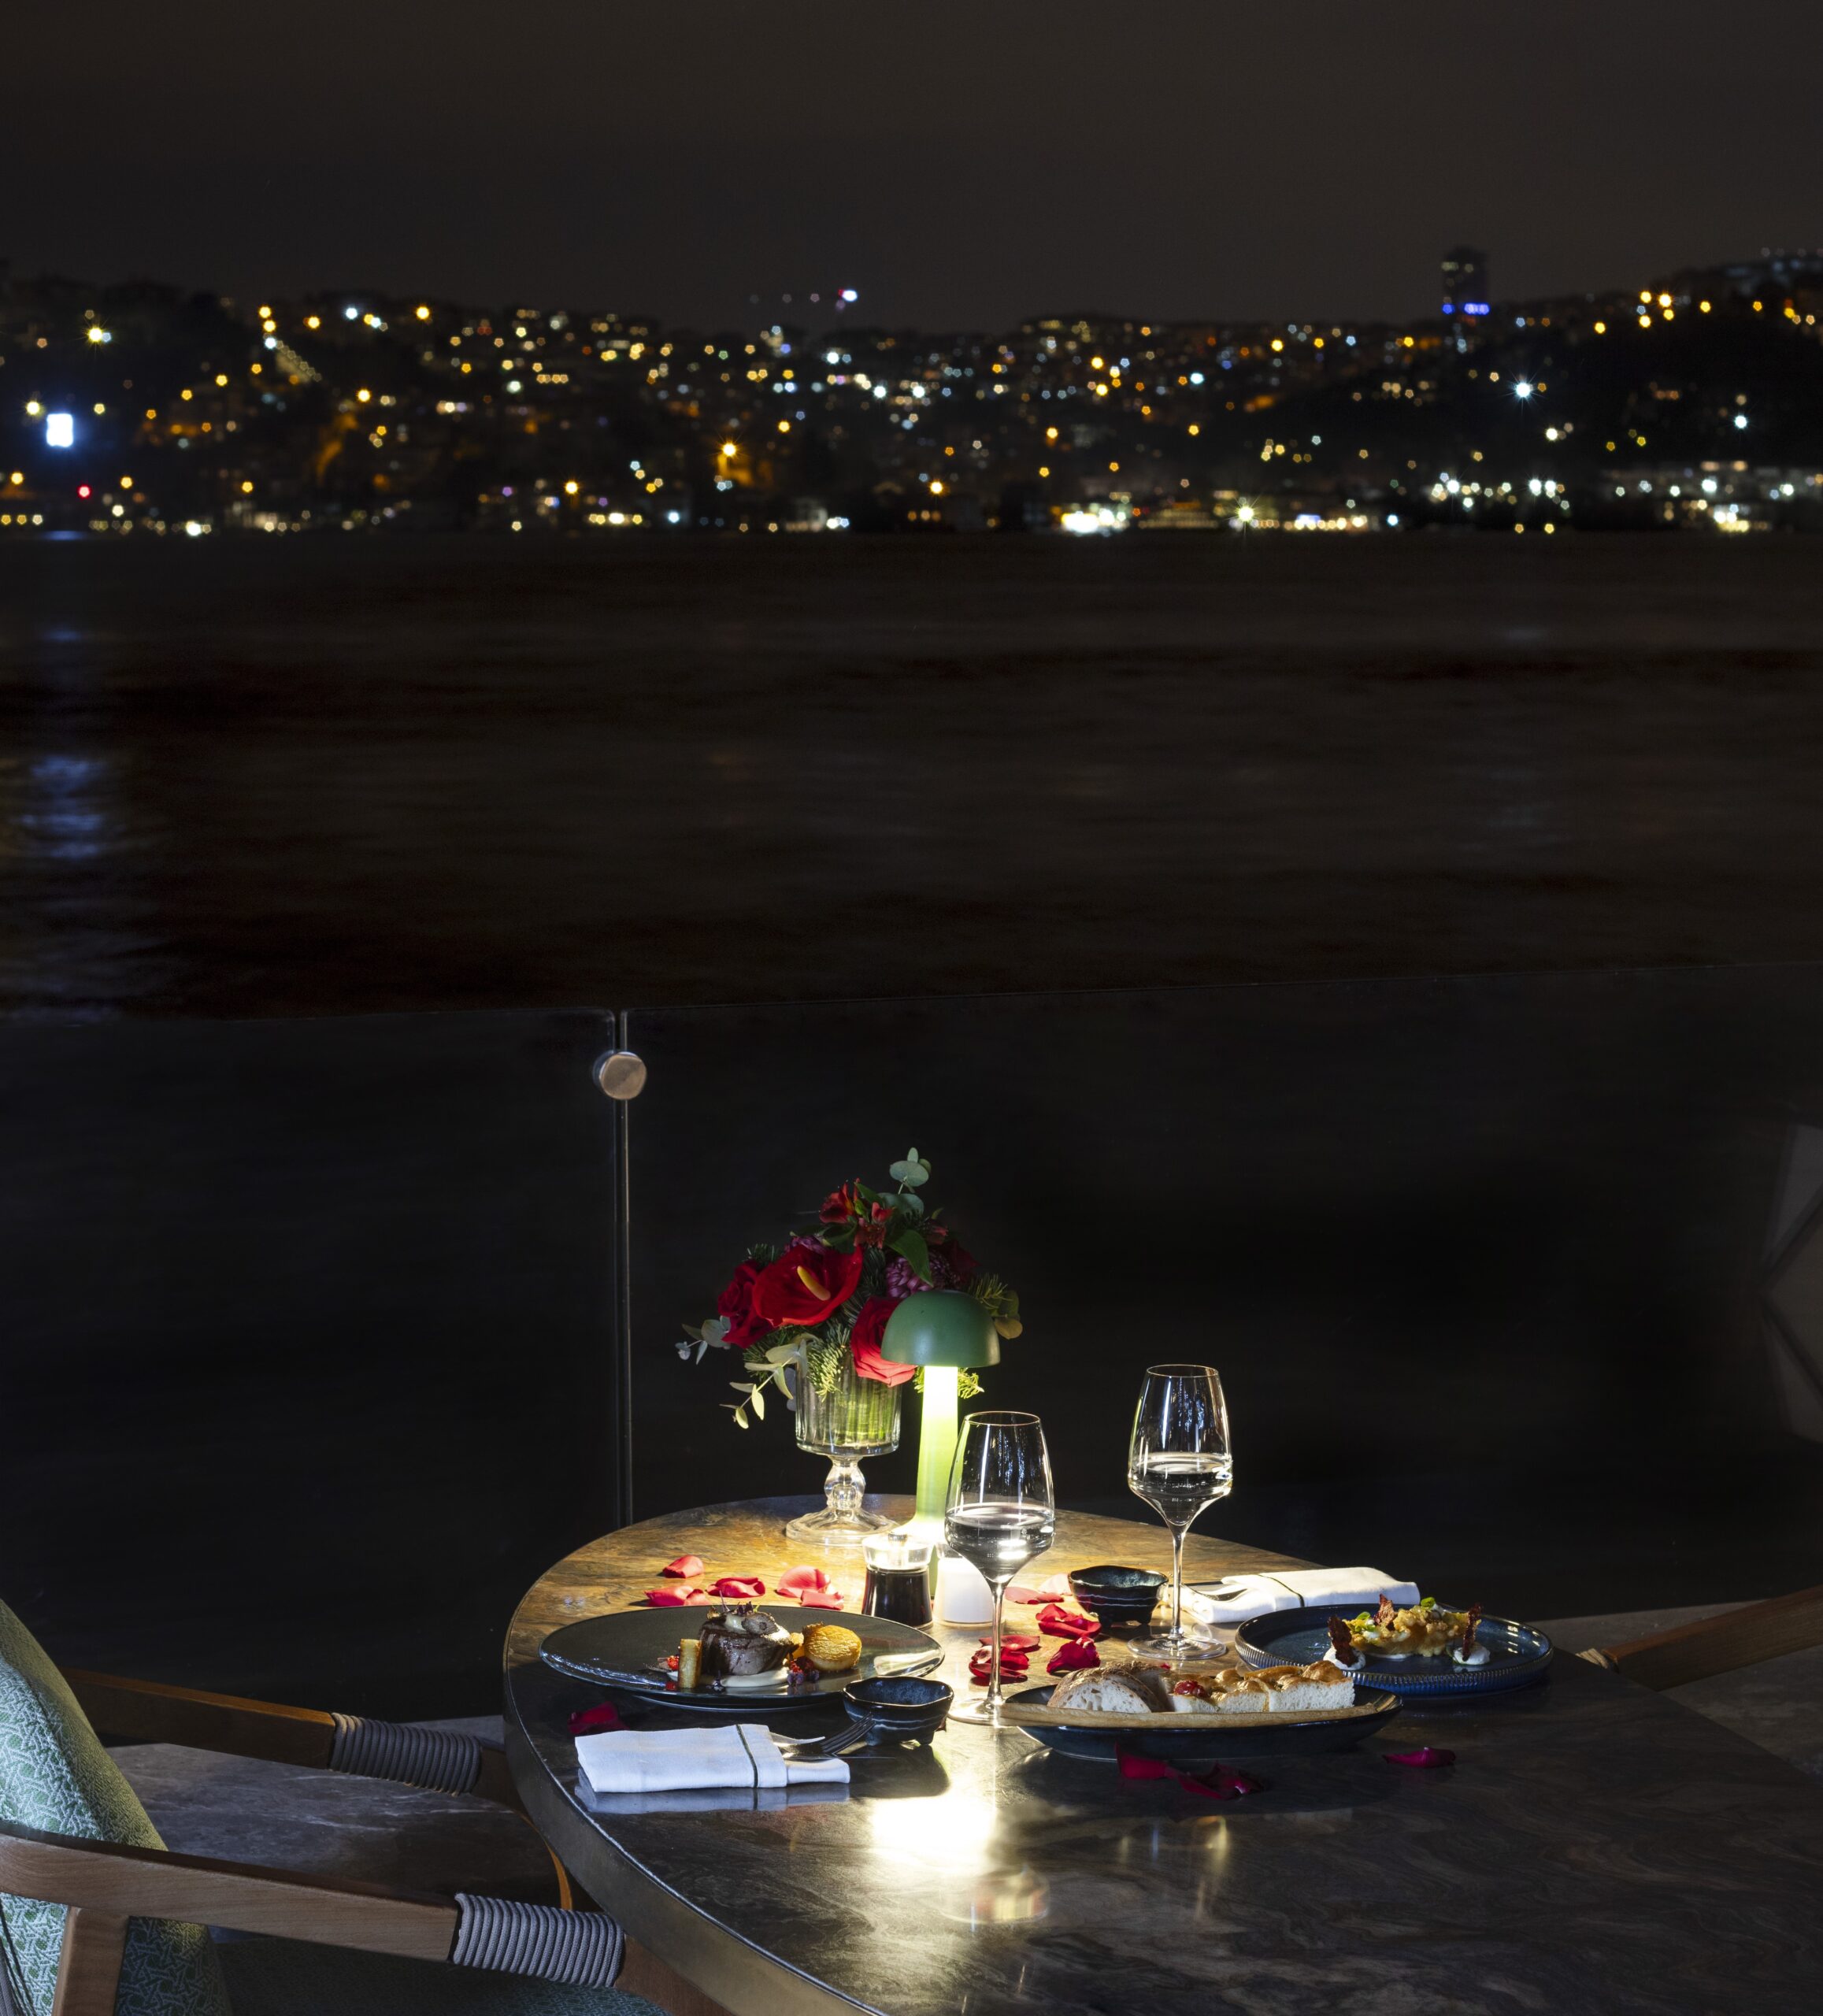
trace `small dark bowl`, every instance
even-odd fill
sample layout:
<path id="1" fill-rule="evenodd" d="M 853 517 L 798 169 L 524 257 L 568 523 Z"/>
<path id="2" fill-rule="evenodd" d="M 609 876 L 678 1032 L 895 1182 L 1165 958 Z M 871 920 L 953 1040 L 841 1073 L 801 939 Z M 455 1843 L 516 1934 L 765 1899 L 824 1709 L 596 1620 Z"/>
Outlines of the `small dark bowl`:
<path id="1" fill-rule="evenodd" d="M 912 1677 L 875 1677 L 852 1684 L 844 1690 L 844 1707 L 853 1721 L 870 1725 L 878 1736 L 888 1740 L 927 1740 L 943 1726 L 954 1698 L 952 1688 L 940 1681 Z"/>
<path id="2" fill-rule="evenodd" d="M 1158 1572 L 1121 1566 L 1100 1565 L 1073 1572 L 1068 1577 L 1073 1594 L 1083 1608 L 1095 1614 L 1104 1627 L 1144 1627 L 1148 1625 L 1167 1577 Z"/>

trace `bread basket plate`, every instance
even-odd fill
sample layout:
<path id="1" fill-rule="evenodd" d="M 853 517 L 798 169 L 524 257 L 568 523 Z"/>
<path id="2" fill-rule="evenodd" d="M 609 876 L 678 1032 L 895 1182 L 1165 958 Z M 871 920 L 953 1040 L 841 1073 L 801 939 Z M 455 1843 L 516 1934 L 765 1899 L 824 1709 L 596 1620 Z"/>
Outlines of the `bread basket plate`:
<path id="1" fill-rule="evenodd" d="M 942 1663 L 943 1649 L 927 1633 L 889 1619 L 794 1605 L 769 1603 L 759 1606 L 791 1632 L 804 1632 L 817 1625 L 838 1625 L 853 1632 L 862 1640 L 863 1655 L 855 1667 L 789 1685 L 782 1676 L 761 1686 L 680 1690 L 665 1664 L 683 1639 L 698 1637 L 706 1618 L 724 1606 L 658 1606 L 601 1615 L 560 1627 L 539 1647 L 542 1660 L 559 1673 L 614 1689 L 663 1699 L 667 1707 L 717 1714 L 765 1713 L 823 1701 L 861 1679 L 925 1674 Z"/>
<path id="2" fill-rule="evenodd" d="M 1084 1715 L 1076 1721 L 1048 1720 L 1051 1684 L 1022 1688 L 1006 1695 L 1002 1721 L 1065 1755 L 1102 1761 L 1116 1761 L 1121 1752 L 1176 1764 L 1335 1752 L 1346 1750 L 1384 1725 L 1400 1709 L 1398 1696 L 1383 1690 L 1356 1686 L 1354 1706 L 1342 1710 L 1251 1715 L 1221 1714 Z"/>
<path id="3" fill-rule="evenodd" d="M 1387 1658 L 1369 1655 L 1366 1669 L 1357 1676 L 1358 1692 L 1362 1682 L 1410 1698 L 1442 1697 L 1492 1692 L 1528 1685 L 1543 1677 L 1553 1655 L 1552 1643 L 1543 1633 L 1511 1620 L 1484 1617 L 1479 1622 L 1476 1640 L 1490 1655 L 1486 1665 L 1471 1668 L 1456 1665 L 1448 1655 Z M 1281 1610 L 1256 1618 L 1236 1628 L 1236 1653 L 1249 1666 L 1258 1667 L 1288 1662 L 1304 1664 L 1321 1658 L 1330 1647 L 1327 1621 L 1334 1612 L 1328 1606 Z"/>

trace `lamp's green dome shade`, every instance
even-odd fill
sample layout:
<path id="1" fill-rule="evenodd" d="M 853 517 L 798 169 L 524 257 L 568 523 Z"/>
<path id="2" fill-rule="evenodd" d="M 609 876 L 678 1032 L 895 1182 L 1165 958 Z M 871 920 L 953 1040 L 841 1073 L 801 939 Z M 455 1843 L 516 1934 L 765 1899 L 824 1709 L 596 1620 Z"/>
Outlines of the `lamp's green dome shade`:
<path id="1" fill-rule="evenodd" d="M 901 1301 L 885 1325 L 880 1347 L 882 1358 L 896 1363 L 973 1369 L 999 1362 L 999 1337 L 988 1310 L 973 1296 L 956 1290 L 934 1290 L 912 1294 Z"/>

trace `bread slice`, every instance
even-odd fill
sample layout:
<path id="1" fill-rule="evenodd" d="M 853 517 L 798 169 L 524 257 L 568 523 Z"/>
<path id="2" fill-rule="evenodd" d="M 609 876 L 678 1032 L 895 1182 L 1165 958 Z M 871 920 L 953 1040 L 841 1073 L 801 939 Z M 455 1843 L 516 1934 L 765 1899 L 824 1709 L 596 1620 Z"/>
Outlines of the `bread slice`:
<path id="1" fill-rule="evenodd" d="M 1130 1714 L 1169 1711 L 1170 1699 L 1160 1674 L 1143 1668 L 1093 1668 L 1068 1677 L 1054 1688 L 1048 1705 L 1052 1710 L 1067 1709 L 1079 1713 Z"/>
<path id="2" fill-rule="evenodd" d="M 680 1644 L 676 1678 L 680 1690 L 695 1690 L 699 1684 L 700 1640 L 684 1639 Z"/>
<path id="3" fill-rule="evenodd" d="M 1336 1710 L 1353 1706 L 1354 1696 L 1354 1678 L 1335 1666 L 1318 1662 L 1304 1669 L 1291 1669 L 1273 1679 L 1273 1689 L 1265 1703 L 1269 1713 L 1295 1714 Z"/>

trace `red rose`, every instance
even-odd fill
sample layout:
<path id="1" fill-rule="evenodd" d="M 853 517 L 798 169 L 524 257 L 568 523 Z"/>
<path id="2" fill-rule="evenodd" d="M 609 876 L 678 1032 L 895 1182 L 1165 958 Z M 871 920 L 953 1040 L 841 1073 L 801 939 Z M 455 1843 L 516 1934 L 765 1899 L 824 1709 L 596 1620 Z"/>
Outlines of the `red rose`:
<path id="1" fill-rule="evenodd" d="M 859 1249 L 839 1254 L 813 1239 L 795 1241 L 778 1259 L 761 1271 L 753 1286 L 753 1312 L 769 1328 L 814 1325 L 825 1320 L 851 1297 L 859 1283 L 865 1258 Z"/>
<path id="2" fill-rule="evenodd" d="M 743 1263 L 717 1299 L 717 1314 L 728 1321 L 727 1341 L 737 1349 L 745 1349 L 768 1334 L 773 1326 L 757 1314 L 754 1304 L 755 1285 L 763 1270 L 761 1262 L 750 1260 Z"/>
<path id="3" fill-rule="evenodd" d="M 860 1377 L 895 1387 L 916 1377 L 917 1366 L 887 1361 L 880 1354 L 880 1344 L 887 1321 L 899 1303 L 890 1297 L 875 1296 L 866 1303 L 851 1334 L 850 1346 L 855 1371 Z"/>
<path id="4" fill-rule="evenodd" d="M 978 1270 L 978 1263 L 974 1256 L 950 1235 L 943 1245 L 931 1252 L 930 1258 L 933 1280 L 939 1285 L 953 1288 L 963 1288 Z"/>

